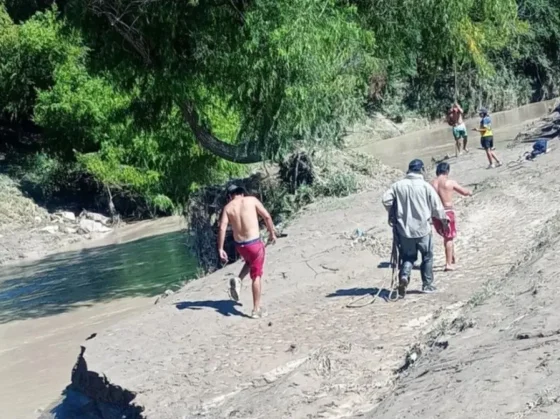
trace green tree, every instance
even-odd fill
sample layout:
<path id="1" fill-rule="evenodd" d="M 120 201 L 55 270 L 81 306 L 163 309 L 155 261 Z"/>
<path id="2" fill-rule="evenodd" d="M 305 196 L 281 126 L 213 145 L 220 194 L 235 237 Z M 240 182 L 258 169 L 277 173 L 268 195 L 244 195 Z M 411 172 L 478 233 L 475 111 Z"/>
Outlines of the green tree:
<path id="1" fill-rule="evenodd" d="M 69 57 L 79 53 L 75 46 L 73 38 L 75 35 L 71 30 L 63 36 L 60 31 L 61 26 L 53 12 L 37 13 L 30 19 L 19 25 L 14 24 L 2 3 L 0 3 L 0 112 L 8 115 L 11 119 L 19 121 L 31 119 L 38 89 L 48 89 L 53 83 L 53 76 L 55 68 L 66 61 Z"/>
<path id="2" fill-rule="evenodd" d="M 373 36 L 359 25 L 355 9 L 340 4 L 333 0 L 261 0 L 250 3 L 236 1 L 219 3 L 210 1 L 190 2 L 179 1 L 161 2 L 81 1 L 70 1 L 69 13 L 88 36 L 88 41 L 98 60 L 109 70 L 120 73 L 124 83 L 130 83 L 131 77 L 157 79 L 157 93 L 144 91 L 149 96 L 159 96 L 158 103 L 168 106 L 171 101 L 181 109 L 185 120 L 201 146 L 218 156 L 231 161 L 247 163 L 278 156 L 302 142 L 319 139 L 332 142 L 349 122 L 361 116 L 366 78 L 373 68 L 372 50 Z M 212 122 L 202 111 L 206 105 L 205 97 L 200 97 L 201 85 L 229 104 L 240 117 L 239 133 L 233 144 L 217 137 L 211 131 Z M 147 86 L 140 82 L 140 89 Z"/>

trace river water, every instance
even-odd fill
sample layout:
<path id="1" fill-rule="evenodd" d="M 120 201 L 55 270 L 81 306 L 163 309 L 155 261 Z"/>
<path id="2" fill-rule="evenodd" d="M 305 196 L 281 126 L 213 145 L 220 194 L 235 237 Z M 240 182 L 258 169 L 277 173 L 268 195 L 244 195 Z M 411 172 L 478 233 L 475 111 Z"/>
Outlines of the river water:
<path id="1" fill-rule="evenodd" d="M 185 244 L 186 234 L 176 231 L 180 227 L 164 221 L 143 224 L 118 232 L 104 242 L 96 242 L 97 247 L 77 249 L 38 260 L 2 268 L 0 272 L 0 417 L 14 419 L 37 418 L 37 409 L 46 407 L 59 396 L 60 392 L 69 382 L 71 369 L 79 351 L 79 345 L 92 333 L 101 333 L 105 327 L 151 306 L 157 296 L 167 289 L 178 286 L 195 275 L 196 265 Z M 449 126 L 442 125 L 387 140 L 355 145 L 359 150 L 376 156 L 384 162 L 404 169 L 407 162 L 413 158 L 422 158 L 428 163 L 431 157 L 439 158 L 453 153 L 453 142 Z M 496 144 L 511 140 L 526 122 L 546 114 L 552 102 L 544 102 L 493 115 Z M 473 131 L 471 135 L 471 148 L 477 148 L 479 140 Z M 477 120 L 466 121 L 469 128 L 475 127 Z"/>
<path id="2" fill-rule="evenodd" d="M 178 231 L 131 241 L 61 253 L 31 262 L 5 267 L 0 272 L 0 418 L 37 418 L 37 409 L 47 406 L 69 382 L 70 372 L 79 350 L 79 344 L 92 334 L 97 333 L 116 321 L 151 306 L 156 297 L 168 289 L 173 289 L 195 276 L 197 266 L 187 247 L 186 234 Z"/>

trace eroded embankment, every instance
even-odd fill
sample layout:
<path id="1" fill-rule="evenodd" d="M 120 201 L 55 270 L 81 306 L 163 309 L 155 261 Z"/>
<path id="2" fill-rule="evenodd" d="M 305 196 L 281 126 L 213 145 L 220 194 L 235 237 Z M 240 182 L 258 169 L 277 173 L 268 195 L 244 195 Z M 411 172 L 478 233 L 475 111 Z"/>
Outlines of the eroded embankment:
<path id="1" fill-rule="evenodd" d="M 40 417 L 42 419 L 54 418 L 115 419 L 142 419 L 143 408 L 132 404 L 136 395 L 132 392 L 112 383 L 104 376 L 88 370 L 87 363 L 83 356 L 86 349 L 82 346 L 76 363 L 72 371 L 71 384 L 64 390 L 61 402 Z"/>

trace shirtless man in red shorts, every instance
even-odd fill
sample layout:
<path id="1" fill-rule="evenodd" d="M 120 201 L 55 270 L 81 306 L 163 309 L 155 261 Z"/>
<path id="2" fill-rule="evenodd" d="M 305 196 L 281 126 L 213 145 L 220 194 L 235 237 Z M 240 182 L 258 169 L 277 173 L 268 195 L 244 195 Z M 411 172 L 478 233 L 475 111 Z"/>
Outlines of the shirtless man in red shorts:
<path id="1" fill-rule="evenodd" d="M 454 265 L 456 261 L 453 241 L 457 234 L 456 227 L 456 222 L 453 204 L 453 195 L 456 192 L 463 196 L 471 196 L 472 192 L 459 185 L 456 181 L 449 179 L 450 165 L 446 161 L 438 164 L 436 171 L 437 177 L 431 183 L 436 190 L 442 202 L 449 220 L 449 228 L 445 231 L 440 220 L 433 218 L 433 224 L 437 232 L 443 237 L 445 249 L 446 261 L 445 271 L 449 271 L 454 270 Z"/>
<path id="2" fill-rule="evenodd" d="M 232 227 L 236 249 L 245 262 L 238 278 L 233 278 L 230 282 L 230 294 L 235 301 L 239 301 L 239 294 L 242 280 L 249 272 L 252 282 L 253 306 L 252 318 L 261 318 L 260 300 L 261 296 L 261 281 L 265 258 L 265 246 L 260 237 L 258 215 L 264 220 L 269 234 L 269 242 L 273 243 L 277 240 L 271 216 L 258 199 L 254 197 L 248 196 L 244 188 L 232 184 L 228 189 L 228 203 L 225 207 L 220 218 L 218 238 L 218 249 L 221 260 L 227 262 L 228 256 L 224 249 L 225 235 L 229 223 Z"/>

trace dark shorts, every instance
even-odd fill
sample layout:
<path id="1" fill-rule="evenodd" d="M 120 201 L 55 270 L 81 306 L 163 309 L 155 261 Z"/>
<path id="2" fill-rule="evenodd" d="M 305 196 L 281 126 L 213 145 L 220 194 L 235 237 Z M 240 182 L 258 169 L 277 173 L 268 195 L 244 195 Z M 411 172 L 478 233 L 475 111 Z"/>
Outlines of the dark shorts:
<path id="1" fill-rule="evenodd" d="M 481 145 L 483 149 L 488 150 L 492 149 L 494 147 L 493 140 L 493 136 L 489 136 L 485 137 L 482 137 L 481 140 Z"/>

